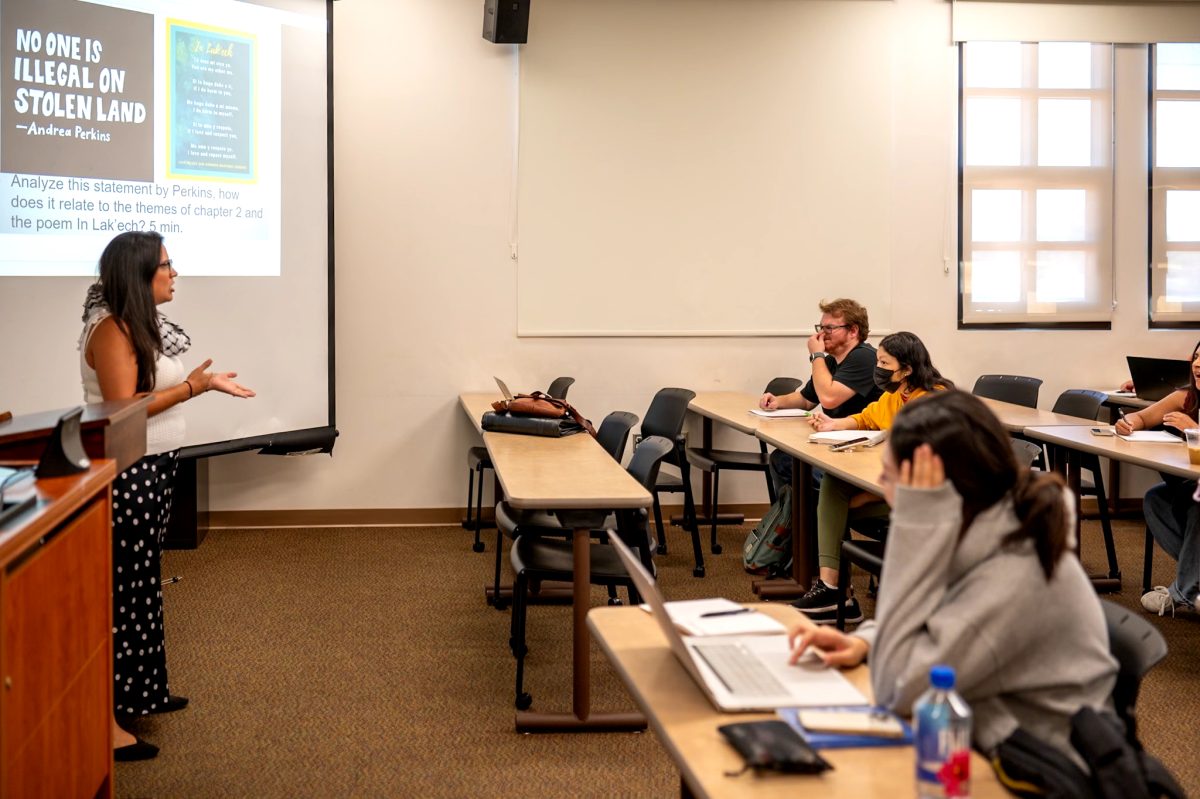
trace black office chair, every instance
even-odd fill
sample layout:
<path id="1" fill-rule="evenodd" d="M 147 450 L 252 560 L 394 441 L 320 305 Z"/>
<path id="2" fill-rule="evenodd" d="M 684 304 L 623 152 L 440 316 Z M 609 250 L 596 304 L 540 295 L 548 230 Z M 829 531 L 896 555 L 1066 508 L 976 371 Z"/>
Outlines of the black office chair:
<path id="1" fill-rule="evenodd" d="M 852 565 L 869 573 L 873 580 L 878 579 L 881 574 L 889 526 L 887 518 L 873 517 L 854 519 L 853 511 L 842 546 L 839 565 L 839 600 L 835 624 L 839 630 L 845 630 L 845 600 L 848 595 Z M 1031 468 L 1035 460 L 1041 456 L 1041 448 L 1032 442 L 1012 438 L 1011 445 L 1018 464 L 1022 468 Z M 849 539 L 851 530 L 865 536 L 870 540 Z"/>
<path id="2" fill-rule="evenodd" d="M 493 591 L 493 605 L 500 610 L 505 609 L 507 603 L 500 599 L 500 585 L 502 566 L 502 545 L 504 536 L 513 539 L 523 534 L 546 535 L 565 538 L 571 532 L 561 527 L 556 517 L 548 511 L 529 511 L 510 508 L 506 503 L 501 502 L 496 505 L 496 524 L 497 528 Z M 629 412 L 615 411 L 607 415 L 597 431 L 597 441 L 618 463 L 622 460 L 629 437 L 629 432 L 638 420 L 637 415 Z"/>
<path id="3" fill-rule="evenodd" d="M 676 443 L 675 449 L 663 461 L 679 469 L 680 477 L 660 472 L 657 481 L 651 490 L 654 501 L 653 505 L 658 541 L 657 553 L 664 556 L 667 552 L 667 543 L 662 517 L 660 494 L 682 492 L 684 496 L 684 510 L 683 527 L 691 533 L 695 562 L 693 576 L 704 577 L 705 571 L 690 478 L 690 465 L 686 456 L 686 438 L 683 433 L 688 405 L 695 395 L 693 391 L 681 388 L 663 388 L 656 393 L 642 421 L 640 437 L 660 436 Z"/>
<path id="4" fill-rule="evenodd" d="M 1168 649 L 1165 639 L 1156 627 L 1140 614 L 1134 613 L 1112 602 L 1101 600 L 1108 631 L 1110 651 L 1118 662 L 1119 668 L 1113 695 L 1115 710 L 1126 725 L 1128 738 L 1136 740 L 1136 715 L 1134 709 L 1144 675 L 1166 656 Z"/>
<path id="5" fill-rule="evenodd" d="M 510 646 L 516 659 L 515 702 L 517 709 L 525 710 L 532 704 L 532 697 L 523 690 L 524 660 L 527 653 L 526 630 L 529 586 L 532 581 L 556 580 L 569 581 L 573 578 L 573 541 L 522 534 L 514 541 L 511 551 L 511 561 L 516 578 L 513 593 L 513 609 L 510 632 Z M 620 604 L 615 598 L 616 587 L 626 587 L 630 604 L 635 605 L 641 601 L 629 576 L 615 552 L 606 541 L 590 545 L 590 584 L 607 586 L 610 590 L 610 604 Z M 675 450 L 675 445 L 664 437 L 652 436 L 641 440 L 637 445 L 627 470 L 638 482 L 649 490 L 654 486 L 660 466 L 666 456 Z M 653 544 L 649 536 L 646 512 L 642 509 L 620 511 L 615 516 L 615 528 L 607 533 L 617 535 L 636 552 L 646 569 L 654 573 L 652 556 Z"/>
<path id="6" fill-rule="evenodd" d="M 1096 497 L 1105 546 L 1110 578 L 1119 579 L 1120 574 L 1099 457 L 1094 454 L 1078 452 L 1077 456 L 1081 471 L 1079 496 L 1092 496 Z M 1101 392 L 1083 389 L 1071 389 L 1063 392 L 1055 402 L 1052 412 L 1092 420 L 1098 419 L 1102 404 L 1107 400 L 1107 395 Z"/>
<path id="7" fill-rule="evenodd" d="M 711 504 L 708 512 L 711 523 L 711 535 L 710 552 L 721 555 L 722 549 L 717 539 L 719 480 L 721 470 L 752 471 L 762 472 L 765 477 L 770 505 L 775 503 L 776 495 L 771 477 L 766 442 L 759 441 L 760 452 L 753 452 L 707 448 L 687 448 L 686 457 L 691 466 L 712 474 Z M 771 380 L 763 392 L 779 395 L 792 393 L 804 383 L 797 378 L 778 377 Z"/>
<path id="8" fill-rule="evenodd" d="M 982 375 L 977 380 L 972 391 L 976 396 L 1008 402 L 1036 409 L 1039 389 L 1043 381 L 1037 378 L 1013 375 Z"/>
<path id="9" fill-rule="evenodd" d="M 468 449 L 469 484 L 468 489 L 468 499 L 466 509 L 466 518 L 463 523 L 463 527 L 474 531 L 474 542 L 472 548 L 474 552 L 483 552 L 485 547 L 481 539 L 481 530 L 486 526 L 482 519 L 481 511 L 484 486 L 484 471 L 493 468 L 486 447 L 475 446 Z M 554 379 L 546 393 L 550 396 L 559 399 L 565 399 L 569 388 L 576 380 L 572 377 L 563 376 Z M 475 482 L 478 476 L 478 488 L 476 493 Z"/>

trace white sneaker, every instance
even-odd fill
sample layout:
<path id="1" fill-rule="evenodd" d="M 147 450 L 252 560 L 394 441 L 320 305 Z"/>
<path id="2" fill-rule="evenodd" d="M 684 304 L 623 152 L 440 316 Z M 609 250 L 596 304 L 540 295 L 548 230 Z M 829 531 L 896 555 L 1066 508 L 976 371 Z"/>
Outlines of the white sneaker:
<path id="1" fill-rule="evenodd" d="M 1173 618 L 1177 610 L 1195 610 L 1192 606 L 1186 603 L 1175 602 L 1165 586 L 1155 586 L 1153 590 L 1144 594 L 1141 598 L 1141 603 L 1144 609 L 1163 617 L 1169 611 Z"/>

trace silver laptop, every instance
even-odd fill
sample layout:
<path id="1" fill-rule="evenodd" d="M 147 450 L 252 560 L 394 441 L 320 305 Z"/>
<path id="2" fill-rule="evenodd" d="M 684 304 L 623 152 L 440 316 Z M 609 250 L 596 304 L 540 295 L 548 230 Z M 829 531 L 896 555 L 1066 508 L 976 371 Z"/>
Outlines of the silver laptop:
<path id="1" fill-rule="evenodd" d="M 514 399 L 514 395 L 510 391 L 506 384 L 498 377 L 493 377 L 496 383 L 501 392 L 504 399 L 510 401 Z"/>
<path id="2" fill-rule="evenodd" d="M 683 637 L 671 621 L 655 581 L 636 556 L 617 536 L 610 536 L 609 540 L 669 642 L 674 654 L 717 709 L 729 712 L 764 711 L 781 707 L 859 705 L 869 704 L 864 696 L 836 669 L 827 668 L 816 656 L 806 657 L 794 666 L 788 664 L 789 649 L 786 635 Z"/>

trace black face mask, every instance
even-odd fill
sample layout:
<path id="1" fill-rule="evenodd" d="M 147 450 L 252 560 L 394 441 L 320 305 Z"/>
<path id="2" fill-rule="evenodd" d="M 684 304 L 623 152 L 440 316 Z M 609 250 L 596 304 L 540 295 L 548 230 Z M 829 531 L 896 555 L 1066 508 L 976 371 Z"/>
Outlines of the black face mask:
<path id="1" fill-rule="evenodd" d="M 886 368 L 877 366 L 874 370 L 873 377 L 875 383 L 877 387 L 886 392 L 894 392 L 900 388 L 902 380 L 893 380 L 894 372 Z"/>

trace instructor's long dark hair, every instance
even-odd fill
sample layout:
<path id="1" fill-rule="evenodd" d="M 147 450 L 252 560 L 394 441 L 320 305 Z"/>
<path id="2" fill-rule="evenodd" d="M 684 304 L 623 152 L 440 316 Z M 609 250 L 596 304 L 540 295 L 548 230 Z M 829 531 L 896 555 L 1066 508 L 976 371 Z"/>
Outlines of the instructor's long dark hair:
<path id="1" fill-rule="evenodd" d="M 1049 581 L 1060 558 L 1068 547 L 1069 533 L 1063 481 L 1058 475 L 1032 471 L 1018 464 L 1008 435 L 995 416 L 980 400 L 968 393 L 952 390 L 931 393 L 912 401 L 897 415 L 889 435 L 889 446 L 897 464 L 912 459 L 914 450 L 921 444 L 928 443 L 943 462 L 946 474 L 963 500 L 963 533 L 977 516 L 1011 493 L 1021 527 L 1004 539 L 1006 545 L 1032 540 L 1045 576 Z"/>
<path id="2" fill-rule="evenodd" d="M 105 248 L 99 260 L 99 274 L 103 299 L 122 330 L 128 337 L 135 355 L 137 366 L 136 392 L 151 392 L 155 386 L 156 361 L 163 348 L 152 284 L 160 263 L 163 237 L 156 232 L 133 231 L 119 234 Z"/>

